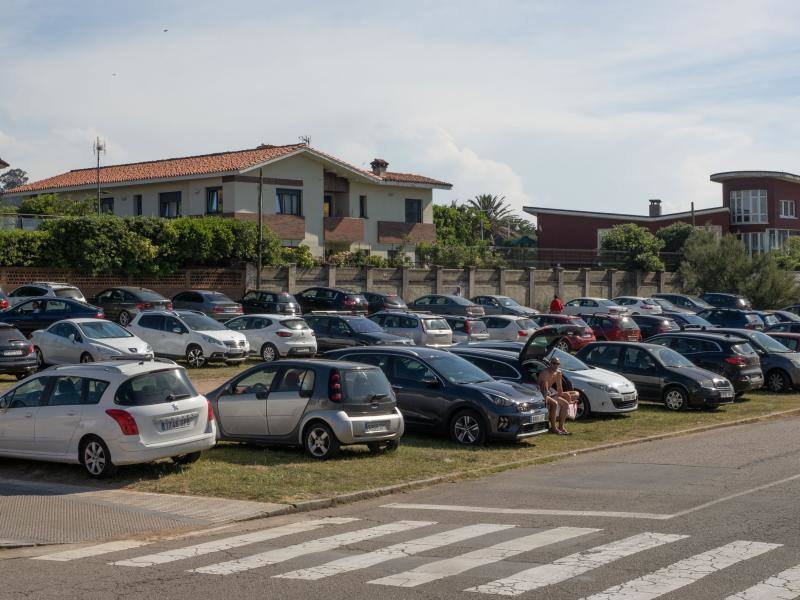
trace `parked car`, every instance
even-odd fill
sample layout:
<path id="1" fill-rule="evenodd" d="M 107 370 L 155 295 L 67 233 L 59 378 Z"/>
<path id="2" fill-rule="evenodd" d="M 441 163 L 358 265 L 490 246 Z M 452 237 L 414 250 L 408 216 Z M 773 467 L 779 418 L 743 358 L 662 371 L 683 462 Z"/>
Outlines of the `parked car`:
<path id="1" fill-rule="evenodd" d="M 759 355 L 766 388 L 774 393 L 791 391 L 800 387 L 800 354 L 794 352 L 770 336 L 760 331 L 736 329 L 732 328 L 720 328 L 717 332 L 728 333 L 746 340 L 749 344 Z"/>
<path id="2" fill-rule="evenodd" d="M 665 333 L 673 331 L 680 331 L 680 326 L 672 319 L 664 315 L 654 316 L 639 314 L 633 314 L 630 318 L 636 323 L 640 330 L 642 340 L 646 340 L 651 337 L 660 333 Z"/>
<path id="3" fill-rule="evenodd" d="M 800 333 L 800 322 L 781 322 L 773 325 L 764 329 L 765 332 L 770 334 L 779 332 L 786 333 Z"/>
<path id="4" fill-rule="evenodd" d="M 765 329 L 769 327 L 777 324 L 781 322 L 779 318 L 770 311 L 753 311 L 761 320 L 764 324 Z"/>
<path id="5" fill-rule="evenodd" d="M 539 329 L 539 325 L 531 317 L 525 317 L 505 315 L 484 316 L 483 320 L 489 333 L 489 338 L 495 340 L 507 340 L 512 341 L 519 340 L 526 341 L 535 330 Z"/>
<path id="6" fill-rule="evenodd" d="M 115 320 L 125 327 L 129 324 L 135 314 L 147 310 L 173 310 L 172 302 L 153 290 L 139 287 L 117 287 L 115 288 L 108 288 L 91 298 L 91 303 L 102 308 L 107 318 Z"/>
<path id="7" fill-rule="evenodd" d="M 653 299 L 649 298 L 634 296 L 618 296 L 611 301 L 626 308 L 630 314 L 634 315 L 638 314 L 649 315 L 658 315 L 662 314 L 663 310 L 660 304 Z"/>
<path id="8" fill-rule="evenodd" d="M 768 311 L 764 311 L 775 316 L 778 320 L 778 322 L 800 322 L 800 316 L 792 312 L 785 310 L 772 310 Z"/>
<path id="9" fill-rule="evenodd" d="M 428 313 L 422 313 L 398 311 L 373 313 L 369 318 L 390 334 L 407 338 L 417 345 L 438 348 L 447 348 L 453 344 L 453 332 L 446 319 L 441 316 Z"/>
<path id="10" fill-rule="evenodd" d="M 737 309 L 719 308 L 712 308 L 696 313 L 701 317 L 715 326 L 720 327 L 738 328 L 747 329 L 760 330 L 764 329 L 764 323 L 755 311 L 749 311 Z"/>
<path id="11" fill-rule="evenodd" d="M 280 358 L 304 356 L 313 357 L 317 351 L 317 344 L 314 332 L 302 318 L 293 316 L 272 314 L 253 314 L 235 318 L 225 323 L 227 328 L 243 333 L 248 341 L 251 354 L 258 356 L 265 362 L 270 362 Z"/>
<path id="12" fill-rule="evenodd" d="M 442 317 L 448 324 L 452 332 L 452 343 L 482 341 L 490 339 L 490 335 L 485 322 L 478 318 L 450 315 L 446 315 Z"/>
<path id="13" fill-rule="evenodd" d="M 737 294 L 719 293 L 704 293 L 699 297 L 712 306 L 719 308 L 730 308 L 746 310 L 752 309 L 752 306 L 749 300 L 743 296 Z"/>
<path id="14" fill-rule="evenodd" d="M 204 290 L 191 290 L 177 293 L 172 299 L 172 303 L 174 310 L 191 310 L 200 312 L 218 321 L 226 321 L 243 314 L 242 306 L 220 292 Z"/>
<path id="15" fill-rule="evenodd" d="M 239 301 L 244 314 L 278 314 L 293 315 L 300 314 L 301 310 L 299 304 L 293 296 L 287 292 L 282 292 L 254 289 L 256 290 L 248 290 L 245 294 Z"/>
<path id="16" fill-rule="evenodd" d="M 216 438 L 214 415 L 208 400 L 197 392 L 183 369 L 174 364 L 160 361 L 115 361 L 83 365 L 66 365 L 49 368 L 21 381 L 0 396 L 0 455 L 7 457 L 80 464 L 90 477 L 112 476 L 118 466 L 151 462 L 167 457 L 183 465 L 195 462 L 203 451 L 214 446 Z"/>
<path id="17" fill-rule="evenodd" d="M 0 310 L 4 310 L 8 308 L 10 304 L 8 297 L 2 289 L 0 289 Z"/>
<path id="18" fill-rule="evenodd" d="M 569 315 L 583 315 L 599 313 L 608 314 L 619 314 L 626 313 L 627 309 L 613 301 L 601 298 L 586 297 L 582 297 L 568 301 L 564 306 L 563 313 Z"/>
<path id="19" fill-rule="evenodd" d="M 101 308 L 87 304 L 83 302 L 66 298 L 43 297 L 42 299 L 29 300 L 16 305 L 0 313 L 0 322 L 9 323 L 21 331 L 24 335 L 29 336 L 36 330 L 45 328 L 58 321 L 70 318 L 93 318 L 102 319 L 106 316 Z"/>
<path id="20" fill-rule="evenodd" d="M 652 296 L 650 299 L 657 303 L 662 309 L 662 314 L 670 315 L 678 313 L 679 314 L 694 314 L 694 312 L 686 308 L 681 308 L 675 305 L 667 299 L 656 296 Z"/>
<path id="21" fill-rule="evenodd" d="M 360 293 L 366 299 L 368 307 L 368 313 L 371 314 L 382 311 L 389 310 L 406 310 L 408 307 L 405 301 L 398 295 L 394 293 L 365 292 Z"/>
<path id="22" fill-rule="evenodd" d="M 375 322 L 362 315 L 310 313 L 305 315 L 305 320 L 314 332 L 316 338 L 318 350 L 320 353 L 341 348 L 370 345 L 413 345 L 412 340 L 385 331 Z"/>
<path id="23" fill-rule="evenodd" d="M 0 374 L 16 376 L 20 380 L 34 373 L 37 367 L 36 356 L 33 346 L 17 328 L 5 323 L 0 323 Z"/>
<path id="24" fill-rule="evenodd" d="M 668 316 L 679 326 L 681 330 L 704 329 L 711 329 L 715 327 L 714 325 L 698 315 L 698 314 L 686 311 L 685 313 L 668 313 Z"/>
<path id="25" fill-rule="evenodd" d="M 368 304 L 364 296 L 356 292 L 338 288 L 318 287 L 311 287 L 295 295 L 303 313 L 314 311 L 341 311 L 356 314 L 366 314 L 368 310 Z"/>
<path id="26" fill-rule="evenodd" d="M 343 445 L 366 444 L 373 453 L 396 448 L 404 431 L 403 417 L 397 408 L 394 393 L 382 371 L 377 367 L 349 362 L 325 360 L 289 360 L 274 364 L 260 364 L 240 374 L 208 394 L 208 398 L 217 416 L 218 437 L 222 440 L 263 444 L 301 446 L 311 457 L 322 460 L 335 457 Z"/>
<path id="27" fill-rule="evenodd" d="M 8 299 L 11 307 L 30 299 L 44 297 L 65 298 L 85 302 L 87 301 L 80 289 L 67 283 L 49 282 L 34 282 L 16 288 L 8 294 Z"/>
<path id="28" fill-rule="evenodd" d="M 599 314 L 580 315 L 583 319 L 592 330 L 597 340 L 620 341 L 630 341 L 634 342 L 641 341 L 642 337 L 640 328 L 634 320 L 629 316 L 614 314 Z"/>
<path id="29" fill-rule="evenodd" d="M 542 328 L 549 325 L 574 325 L 582 328 L 582 333 L 568 334 L 560 339 L 557 346 L 560 350 L 567 352 L 576 352 L 581 348 L 589 343 L 596 341 L 595 333 L 582 318 L 576 315 L 552 314 L 540 314 L 536 316 L 536 320 Z"/>
<path id="30" fill-rule="evenodd" d="M 800 334 L 796 333 L 772 332 L 767 332 L 768 335 L 782 344 L 794 352 L 800 352 Z"/>
<path id="31" fill-rule="evenodd" d="M 518 440 L 544 433 L 547 429 L 547 410 L 543 397 L 537 388 L 510 382 L 495 381 L 492 377 L 466 360 L 447 351 L 427 348 L 351 348 L 328 353 L 329 358 L 365 363 L 380 367 L 393 387 L 399 408 L 407 425 L 413 425 L 440 432 L 448 432 L 452 440 L 463 445 L 480 445 L 488 439 Z"/>
<path id="32" fill-rule="evenodd" d="M 508 296 L 496 295 L 480 295 L 472 298 L 472 302 L 482 307 L 486 315 L 494 315 L 499 314 L 521 316 L 533 316 L 539 314 L 537 310 L 529 307 L 523 306 L 514 299 Z"/>
<path id="33" fill-rule="evenodd" d="M 150 345 L 119 325 L 102 319 L 84 319 L 60 320 L 46 329 L 33 332 L 31 339 L 35 349 L 37 365 L 40 369 L 48 365 L 85 363 L 118 359 L 140 360 L 153 358 L 153 350 Z"/>
<path id="34" fill-rule="evenodd" d="M 713 307 L 713 306 L 701 298 L 691 295 L 671 293 L 656 293 L 651 295 L 654 299 L 659 298 L 665 299 L 680 309 L 688 310 L 696 313 Z"/>
<path id="35" fill-rule="evenodd" d="M 149 344 L 157 356 L 180 359 L 185 359 L 191 368 L 200 368 L 211 362 L 224 362 L 228 364 L 237 364 L 245 361 L 250 351 L 247 339 L 242 333 L 230 330 L 224 325 L 202 313 L 182 310 L 174 311 L 151 311 L 140 313 L 135 316 L 129 327 L 129 331 Z"/>
<path id="36" fill-rule="evenodd" d="M 481 317 L 485 315 L 484 308 L 463 297 L 455 295 L 435 294 L 424 296 L 417 299 L 409 305 L 410 310 L 430 312 L 435 314 L 464 316 L 473 317 Z"/>
<path id="37" fill-rule="evenodd" d="M 610 370 L 624 376 L 635 384 L 640 400 L 663 402 L 668 409 L 676 411 L 691 407 L 714 408 L 734 401 L 734 389 L 729 381 L 720 375 L 694 365 L 684 356 L 664 346 L 646 343 L 598 341 L 585 347 L 576 354 L 577 358 L 590 365 Z"/>
<path id="38" fill-rule="evenodd" d="M 800 316 L 800 304 L 795 304 L 788 306 L 780 310 L 793 313 L 796 315 Z"/>
<path id="39" fill-rule="evenodd" d="M 759 355 L 747 341 L 739 337 L 727 334 L 711 332 L 688 331 L 659 335 L 647 341 L 649 343 L 663 345 L 683 355 L 696 365 L 724 376 L 732 383 L 736 395 L 762 387 L 764 382 Z"/>

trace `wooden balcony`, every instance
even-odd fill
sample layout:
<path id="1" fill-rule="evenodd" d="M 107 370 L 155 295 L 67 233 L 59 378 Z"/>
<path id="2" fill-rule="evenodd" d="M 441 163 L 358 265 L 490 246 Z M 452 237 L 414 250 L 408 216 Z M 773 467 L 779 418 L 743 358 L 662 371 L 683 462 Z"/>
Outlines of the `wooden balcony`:
<path id="1" fill-rule="evenodd" d="M 324 240 L 327 242 L 365 242 L 364 224 L 364 220 L 359 218 L 343 217 L 324 217 Z"/>
<path id="2" fill-rule="evenodd" d="M 401 244 L 407 242 L 416 244 L 420 242 L 433 243 L 436 241 L 436 229 L 434 224 L 430 223 L 410 223 L 400 222 L 378 221 L 378 242 L 388 244 Z"/>

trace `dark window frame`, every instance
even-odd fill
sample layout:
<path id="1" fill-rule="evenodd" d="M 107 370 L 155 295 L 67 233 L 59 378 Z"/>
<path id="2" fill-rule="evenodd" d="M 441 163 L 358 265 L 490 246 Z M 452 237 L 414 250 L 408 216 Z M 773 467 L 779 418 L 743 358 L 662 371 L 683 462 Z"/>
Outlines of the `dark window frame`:
<path id="1" fill-rule="evenodd" d="M 302 189 L 276 188 L 276 208 L 278 214 L 297 216 L 303 216 L 303 208 Z M 293 199 L 287 204 L 289 198 Z"/>
<path id="2" fill-rule="evenodd" d="M 114 215 L 115 204 L 115 200 L 113 196 L 111 197 L 101 197 L 100 202 L 100 213 Z"/>
<path id="3" fill-rule="evenodd" d="M 182 191 L 174 191 L 172 192 L 165 192 L 159 193 L 159 216 L 163 218 L 174 218 L 182 216 Z M 164 208 L 174 203 L 176 206 L 176 211 L 174 215 L 166 214 Z"/>
<path id="4" fill-rule="evenodd" d="M 422 223 L 422 200 L 413 198 L 405 198 L 405 223 Z M 409 215 L 412 211 L 412 220 L 409 220 Z"/>
<path id="5" fill-rule="evenodd" d="M 224 203 L 223 187 L 221 186 L 206 187 L 206 214 L 211 215 L 218 215 L 223 213 Z M 216 204 L 216 208 L 212 210 L 212 199 L 213 197 Z"/>
<path id="6" fill-rule="evenodd" d="M 359 218 L 365 219 L 368 218 L 367 203 L 367 195 L 359 195 Z"/>
<path id="7" fill-rule="evenodd" d="M 143 216 L 143 194 L 133 194 L 134 212 L 134 216 Z"/>

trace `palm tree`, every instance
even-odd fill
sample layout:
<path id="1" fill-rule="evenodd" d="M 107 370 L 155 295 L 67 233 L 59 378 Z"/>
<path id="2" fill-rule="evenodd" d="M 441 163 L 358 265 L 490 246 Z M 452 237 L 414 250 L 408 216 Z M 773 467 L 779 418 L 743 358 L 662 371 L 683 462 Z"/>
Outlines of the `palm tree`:
<path id="1" fill-rule="evenodd" d="M 475 210 L 485 214 L 490 223 L 490 231 L 493 237 L 501 237 L 508 232 L 510 223 L 513 218 L 513 214 L 512 209 L 505 204 L 505 197 L 493 196 L 489 194 L 481 194 L 468 201 L 468 205 Z"/>

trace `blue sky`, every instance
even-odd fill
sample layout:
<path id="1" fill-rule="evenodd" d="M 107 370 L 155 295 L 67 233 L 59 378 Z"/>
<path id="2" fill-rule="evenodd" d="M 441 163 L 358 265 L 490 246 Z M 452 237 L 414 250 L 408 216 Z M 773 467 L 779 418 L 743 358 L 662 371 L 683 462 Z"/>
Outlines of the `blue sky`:
<path id="1" fill-rule="evenodd" d="M 504 195 L 517 209 L 524 205 L 645 213 L 648 198 L 662 198 L 667 210 L 684 210 L 693 200 L 698 208 L 720 204 L 720 187 L 707 179 L 712 172 L 742 169 L 800 171 L 798 110 L 800 94 L 800 3 L 779 1 L 519 2 L 278 2 L 61 1 L 35 2 L 0 0 L 0 156 L 36 179 L 92 164 L 91 141 L 97 134 L 108 141 L 108 164 L 294 142 L 307 134 L 315 147 L 362 166 L 378 155 L 390 161 L 390 169 L 428 175 L 454 182 L 453 192 L 437 192 L 437 201 L 464 200 L 482 192 Z"/>

